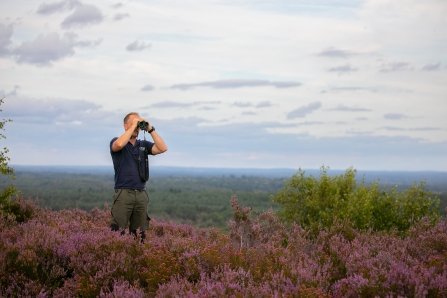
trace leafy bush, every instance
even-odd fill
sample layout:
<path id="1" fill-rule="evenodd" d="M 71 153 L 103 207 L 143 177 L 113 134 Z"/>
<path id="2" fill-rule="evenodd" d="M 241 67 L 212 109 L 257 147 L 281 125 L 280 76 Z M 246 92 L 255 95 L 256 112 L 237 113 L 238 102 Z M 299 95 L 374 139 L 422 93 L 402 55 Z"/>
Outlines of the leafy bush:
<path id="1" fill-rule="evenodd" d="M 320 171 L 320 177 L 306 176 L 304 171 L 300 169 L 291 179 L 286 181 L 285 186 L 272 200 L 283 207 L 278 213 L 285 222 L 295 222 L 304 227 L 316 230 L 320 227 L 330 227 L 336 218 L 349 220 L 355 228 L 383 231 L 396 229 L 400 231 L 406 231 L 423 217 L 429 217 L 433 224 L 438 221 L 440 217 L 438 207 L 439 199 L 431 197 L 431 193 L 425 190 L 425 184 L 422 180 L 419 184 L 413 184 L 407 191 L 399 192 L 393 186 L 388 192 L 386 188 L 380 189 L 378 182 L 374 182 L 367 186 L 364 182 L 358 183 L 356 179 L 356 170 L 349 168 L 343 175 L 329 176 L 327 172 L 328 168 L 322 167 Z"/>
<path id="2" fill-rule="evenodd" d="M 4 214 L 7 215 L 8 213 L 6 207 L 8 207 L 11 202 L 11 198 L 14 194 L 16 190 L 15 186 L 9 185 L 0 192 L 0 215 Z M 10 159 L 6 154 L 10 151 L 5 147 L 0 152 L 0 174 L 8 176 L 14 180 L 14 169 L 8 166 Z M 9 119 L 7 120 L 3 119 L 0 123 L 0 130 L 4 130 L 4 125 L 8 122 L 13 121 Z M 0 133 L 0 138 L 7 138 L 2 134 Z M 0 106 L 3 102 L 3 99 L 0 99 Z"/>

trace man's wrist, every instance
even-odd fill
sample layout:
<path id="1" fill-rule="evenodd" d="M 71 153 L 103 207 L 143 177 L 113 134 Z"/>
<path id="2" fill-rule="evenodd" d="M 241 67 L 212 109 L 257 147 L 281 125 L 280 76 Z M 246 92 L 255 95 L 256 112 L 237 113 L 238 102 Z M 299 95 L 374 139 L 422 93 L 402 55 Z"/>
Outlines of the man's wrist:
<path id="1" fill-rule="evenodd" d="M 149 131 L 148 129 L 148 133 L 153 133 L 151 132 L 155 131 L 155 127 L 153 125 Z"/>

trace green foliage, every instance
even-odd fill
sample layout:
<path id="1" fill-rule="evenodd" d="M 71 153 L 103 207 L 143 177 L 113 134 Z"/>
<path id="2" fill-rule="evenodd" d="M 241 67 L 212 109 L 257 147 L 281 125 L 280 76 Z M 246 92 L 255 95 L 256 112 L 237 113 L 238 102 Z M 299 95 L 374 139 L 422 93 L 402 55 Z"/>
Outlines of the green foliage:
<path id="1" fill-rule="evenodd" d="M 8 166 L 10 159 L 6 154 L 10 151 L 5 147 L 0 152 L 0 171 L 2 175 L 6 175 L 13 179 L 14 179 L 14 169 Z M 0 190 L 0 207 L 6 207 L 11 204 L 11 198 L 13 194 L 14 194 L 16 190 L 14 186 L 9 185 L 4 189 Z M 4 130 L 4 127 L 7 122 L 12 122 L 11 118 L 7 120 L 3 119 L 0 123 L 0 130 Z M 0 133 L 0 138 L 6 138 L 6 136 Z M 0 213 L 7 213 L 1 208 L 0 208 Z M 3 99 L 0 99 L 0 105 L 3 103 Z"/>
<path id="2" fill-rule="evenodd" d="M 394 186 L 388 192 L 385 186 L 381 189 L 378 182 L 372 182 L 368 187 L 364 182 L 358 183 L 356 179 L 356 170 L 349 168 L 344 174 L 333 176 L 328 175 L 327 168 L 323 166 L 320 170 L 320 177 L 306 176 L 304 171 L 299 169 L 298 173 L 293 175 L 291 179 L 287 180 L 282 190 L 272 200 L 281 205 L 282 209 L 278 213 L 285 222 L 296 222 L 305 228 L 316 229 L 320 227 L 331 227 L 335 219 L 349 220 L 354 227 L 360 229 L 372 228 L 373 230 L 388 231 L 395 229 L 402 231 L 408 230 L 411 225 L 424 217 L 429 217 L 433 223 L 438 221 L 440 217 L 438 208 L 439 198 L 432 198 L 431 193 L 425 190 L 425 182 L 421 181 L 420 184 L 413 184 L 406 190 L 398 192 Z"/>

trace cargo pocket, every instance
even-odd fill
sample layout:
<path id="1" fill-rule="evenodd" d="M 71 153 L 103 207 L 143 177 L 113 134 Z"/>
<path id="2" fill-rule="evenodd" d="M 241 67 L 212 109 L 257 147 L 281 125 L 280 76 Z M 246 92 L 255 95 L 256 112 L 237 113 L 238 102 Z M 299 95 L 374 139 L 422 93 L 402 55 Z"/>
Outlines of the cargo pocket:
<path id="1" fill-rule="evenodd" d="M 146 222 L 145 220 L 146 224 L 145 230 L 149 229 L 149 226 L 151 218 L 149 216 L 148 211 L 146 214 Z"/>
<path id="2" fill-rule="evenodd" d="M 115 189 L 113 197 L 113 204 L 115 204 L 119 197 L 120 197 L 123 190 L 124 189 Z"/>

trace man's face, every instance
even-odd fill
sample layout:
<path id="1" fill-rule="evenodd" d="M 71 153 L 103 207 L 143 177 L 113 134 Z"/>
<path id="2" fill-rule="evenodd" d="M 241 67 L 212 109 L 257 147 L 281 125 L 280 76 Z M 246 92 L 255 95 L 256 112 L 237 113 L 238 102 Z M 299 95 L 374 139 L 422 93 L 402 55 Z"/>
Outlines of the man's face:
<path id="1" fill-rule="evenodd" d="M 128 119 L 126 123 L 124 124 L 124 128 L 127 132 L 128 129 L 131 129 L 134 119 L 139 118 L 139 116 L 137 115 L 131 115 Z M 139 132 L 139 130 L 138 126 L 137 126 L 134 131 L 132 135 L 134 137 L 138 136 Z"/>

